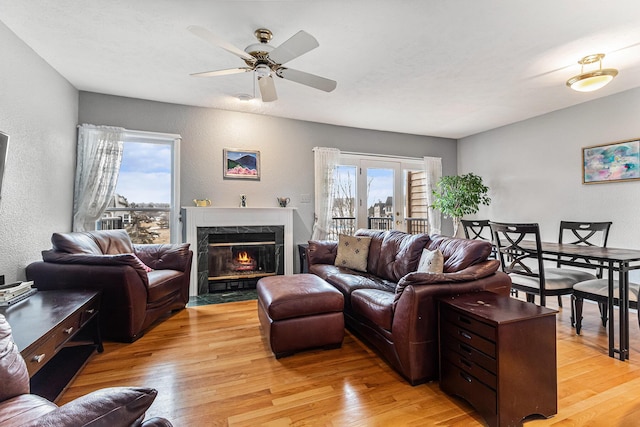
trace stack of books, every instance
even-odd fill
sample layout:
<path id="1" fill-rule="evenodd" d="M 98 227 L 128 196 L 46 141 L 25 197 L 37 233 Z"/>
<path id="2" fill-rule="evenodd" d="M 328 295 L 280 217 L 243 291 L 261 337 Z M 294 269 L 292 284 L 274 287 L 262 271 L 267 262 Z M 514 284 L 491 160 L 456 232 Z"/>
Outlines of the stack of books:
<path id="1" fill-rule="evenodd" d="M 23 300 L 33 294 L 38 290 L 32 287 L 34 281 L 28 281 L 26 282 L 16 282 L 3 285 L 0 285 L 0 306 L 7 306 Z"/>

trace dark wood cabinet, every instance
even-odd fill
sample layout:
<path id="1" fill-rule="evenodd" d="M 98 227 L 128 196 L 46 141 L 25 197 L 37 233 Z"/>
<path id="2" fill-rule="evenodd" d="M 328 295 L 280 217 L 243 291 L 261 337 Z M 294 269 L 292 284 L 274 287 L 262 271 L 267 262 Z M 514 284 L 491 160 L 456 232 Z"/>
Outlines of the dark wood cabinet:
<path id="1" fill-rule="evenodd" d="M 526 417 L 535 416 L 549 417 L 557 413 L 556 311 L 490 292 L 479 292 L 441 299 L 439 304 L 440 334 L 440 388 L 448 394 L 459 396 L 469 402 L 485 419 L 489 426 L 520 426 Z"/>
<path id="2" fill-rule="evenodd" d="M 100 302 L 100 293 L 96 291 L 73 291 L 58 290 L 54 291 L 41 291 L 14 305 L 0 308 L 0 314 L 4 314 L 12 329 L 13 338 L 26 363 L 30 378 L 31 392 L 53 401 L 57 399 L 96 350 L 102 352 L 102 343 L 99 330 L 98 318 Z"/>

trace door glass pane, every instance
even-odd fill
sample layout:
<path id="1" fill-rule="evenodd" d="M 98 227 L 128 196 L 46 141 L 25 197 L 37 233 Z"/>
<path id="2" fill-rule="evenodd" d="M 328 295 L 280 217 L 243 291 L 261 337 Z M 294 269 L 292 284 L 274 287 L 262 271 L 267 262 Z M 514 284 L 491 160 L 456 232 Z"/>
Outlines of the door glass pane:
<path id="1" fill-rule="evenodd" d="M 341 165 L 336 168 L 334 177 L 335 181 L 333 199 L 333 225 L 330 238 L 337 240 L 339 234 L 344 234 L 353 235 L 355 231 L 356 208 L 357 170 L 356 166 L 348 165 Z"/>
<path id="2" fill-rule="evenodd" d="M 367 188 L 367 217 L 368 221 L 367 228 L 383 230 L 393 229 L 394 217 L 393 211 L 394 207 L 394 170 L 382 168 L 366 168 L 366 174 L 367 180 L 366 184 Z"/>

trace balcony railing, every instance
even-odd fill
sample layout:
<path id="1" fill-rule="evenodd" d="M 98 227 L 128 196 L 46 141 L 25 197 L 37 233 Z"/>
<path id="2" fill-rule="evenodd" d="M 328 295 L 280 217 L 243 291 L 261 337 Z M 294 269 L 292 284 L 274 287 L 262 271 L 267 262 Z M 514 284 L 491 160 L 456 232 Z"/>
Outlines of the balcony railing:
<path id="1" fill-rule="evenodd" d="M 328 238 L 330 240 L 338 240 L 339 234 L 353 235 L 356 230 L 356 217 L 333 217 L 332 228 Z M 428 219 L 424 218 L 405 218 L 407 227 L 407 232 L 411 234 L 428 233 Z M 394 219 L 391 217 L 370 217 L 367 219 L 368 229 L 387 230 L 392 229 Z"/>

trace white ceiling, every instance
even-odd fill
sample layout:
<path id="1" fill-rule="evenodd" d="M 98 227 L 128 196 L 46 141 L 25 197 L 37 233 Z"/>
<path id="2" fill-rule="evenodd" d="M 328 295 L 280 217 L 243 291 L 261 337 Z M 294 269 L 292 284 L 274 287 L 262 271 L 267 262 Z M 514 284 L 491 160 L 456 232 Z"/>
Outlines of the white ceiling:
<path id="1" fill-rule="evenodd" d="M 0 18 L 10 29 L 79 90 L 181 104 L 240 111 L 370 129 L 454 138 L 459 138 L 640 86 L 640 0 L 546 0 L 526 1 L 492 0 L 349 0 L 327 1 L 300 0 L 278 1 L 152 0 L 0 0 Z M 275 34 L 271 43 L 276 47 L 301 29 L 313 35 L 321 46 L 286 64 L 290 67 L 338 81 L 337 89 L 329 94 L 290 81 L 275 79 L 279 100 L 271 103 L 239 101 L 234 95 L 253 92 L 252 73 L 203 78 L 191 77 L 190 73 L 243 66 L 241 59 L 200 39 L 187 30 L 188 25 L 200 25 L 241 49 L 256 42 L 252 31 L 264 26 Z M 603 67 L 620 69 L 618 77 L 604 89 L 591 94 L 574 92 L 565 86 L 565 80 L 580 72 L 579 59 L 591 53 L 606 53 Z"/>

